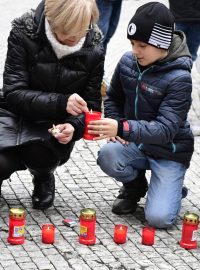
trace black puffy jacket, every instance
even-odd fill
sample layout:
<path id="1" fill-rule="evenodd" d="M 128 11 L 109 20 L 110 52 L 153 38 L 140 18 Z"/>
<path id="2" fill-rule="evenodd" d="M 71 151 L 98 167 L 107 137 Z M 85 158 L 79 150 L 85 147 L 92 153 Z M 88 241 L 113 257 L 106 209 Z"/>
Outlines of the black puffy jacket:
<path id="1" fill-rule="evenodd" d="M 178 22 L 200 22 L 200 1 L 198 0 L 169 0 L 169 4 L 171 12 L 172 12 L 175 17 L 175 21 Z"/>
<path id="2" fill-rule="evenodd" d="M 188 167 L 193 151 L 194 138 L 187 120 L 187 116 L 191 103 L 192 81 L 190 71 L 191 73 L 192 62 L 189 52 L 186 46 L 186 39 L 183 33 L 177 31 L 173 38 L 168 57 L 152 65 L 141 72 L 135 58 L 131 52 L 126 53 L 121 59 L 117 66 L 107 93 L 108 97 L 105 101 L 105 116 L 119 120 L 124 119 L 128 119 L 129 129 L 124 128 L 122 137 L 127 141 L 136 143 L 139 149 L 146 154 L 155 158 L 171 160 L 182 163 Z"/>
<path id="3" fill-rule="evenodd" d="M 45 31 L 44 2 L 41 2 L 36 11 L 32 11 L 25 14 L 20 18 L 14 20 L 13 25 L 8 41 L 8 48 L 3 77 L 3 93 L 5 100 L 4 109 L 0 108 L 0 150 L 17 145 L 28 143 L 34 141 L 45 141 L 52 140 L 52 136 L 48 132 L 48 128 L 52 128 L 52 124 L 66 123 L 71 123 L 75 128 L 73 140 L 77 140 L 82 137 L 84 129 L 84 113 L 76 117 L 69 115 L 66 111 L 67 98 L 72 94 L 77 92 L 87 103 L 89 109 L 101 111 L 101 99 L 100 88 L 103 74 L 104 58 L 104 54 L 101 45 L 101 36 L 96 26 L 87 34 L 85 42 L 81 50 L 64 57 L 59 60 L 53 50 L 46 36 Z"/>

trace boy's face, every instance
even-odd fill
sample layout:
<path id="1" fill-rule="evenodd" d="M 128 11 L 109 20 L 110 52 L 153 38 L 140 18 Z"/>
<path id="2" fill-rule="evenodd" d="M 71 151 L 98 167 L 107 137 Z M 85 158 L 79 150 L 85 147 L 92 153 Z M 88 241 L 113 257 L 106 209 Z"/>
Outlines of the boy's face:
<path id="1" fill-rule="evenodd" d="M 167 56 L 167 52 L 166 50 L 157 48 L 141 41 L 133 40 L 131 40 L 131 42 L 133 53 L 137 59 L 138 63 L 142 66 L 147 66 L 154 63 L 155 62 L 164 58 Z"/>

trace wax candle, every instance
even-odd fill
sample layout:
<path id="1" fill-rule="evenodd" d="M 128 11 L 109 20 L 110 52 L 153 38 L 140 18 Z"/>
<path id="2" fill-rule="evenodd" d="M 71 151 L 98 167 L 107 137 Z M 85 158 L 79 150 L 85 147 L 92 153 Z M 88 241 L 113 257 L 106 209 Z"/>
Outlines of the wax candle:
<path id="1" fill-rule="evenodd" d="M 143 227 L 142 230 L 142 244 L 145 245 L 152 245 L 154 244 L 155 230 L 154 228 L 150 227 Z"/>
<path id="2" fill-rule="evenodd" d="M 55 233 L 55 228 L 53 224 L 46 224 L 42 226 L 42 242 L 46 244 L 50 244 L 54 243 Z"/>
<path id="3" fill-rule="evenodd" d="M 116 226 L 115 224 L 114 233 L 114 242 L 118 244 L 122 244 L 126 242 L 127 232 L 128 227 L 125 225 L 121 224 L 117 224 Z"/>
<path id="4" fill-rule="evenodd" d="M 92 139 L 99 136 L 100 135 L 92 134 L 88 134 L 88 127 L 87 127 L 90 121 L 99 120 L 101 119 L 101 112 L 93 111 L 92 110 L 90 111 L 85 113 L 85 129 L 84 133 L 83 138 L 87 140 L 94 140 Z"/>

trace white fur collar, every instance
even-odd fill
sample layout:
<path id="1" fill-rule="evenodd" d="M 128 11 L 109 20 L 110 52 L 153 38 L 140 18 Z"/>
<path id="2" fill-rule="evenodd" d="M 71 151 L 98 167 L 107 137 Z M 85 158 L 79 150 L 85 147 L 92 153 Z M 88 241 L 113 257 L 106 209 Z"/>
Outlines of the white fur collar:
<path id="1" fill-rule="evenodd" d="M 46 35 L 48 39 L 52 46 L 52 47 L 58 58 L 59 59 L 60 59 L 65 56 L 73 53 L 80 50 L 82 47 L 85 41 L 85 37 L 81 38 L 81 41 L 80 39 L 79 43 L 72 47 L 65 45 L 62 44 L 58 42 L 51 30 L 50 26 L 46 18 L 45 21 L 45 29 Z"/>

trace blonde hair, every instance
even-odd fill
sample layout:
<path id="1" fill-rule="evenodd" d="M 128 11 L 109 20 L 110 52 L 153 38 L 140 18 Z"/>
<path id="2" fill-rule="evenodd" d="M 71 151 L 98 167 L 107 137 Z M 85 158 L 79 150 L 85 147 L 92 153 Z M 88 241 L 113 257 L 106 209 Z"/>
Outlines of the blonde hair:
<path id="1" fill-rule="evenodd" d="M 89 27 L 88 22 L 92 25 L 98 21 L 99 16 L 99 12 L 95 0 L 45 0 L 45 15 L 51 27 L 52 31 L 58 30 L 58 29 L 64 33 L 68 33 L 69 34 L 84 31 Z"/>

